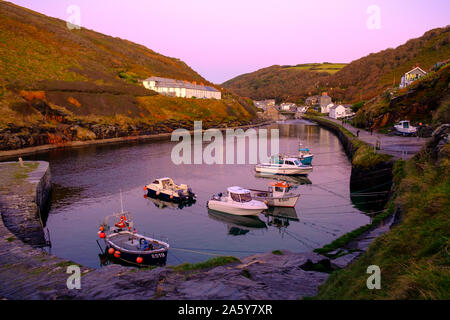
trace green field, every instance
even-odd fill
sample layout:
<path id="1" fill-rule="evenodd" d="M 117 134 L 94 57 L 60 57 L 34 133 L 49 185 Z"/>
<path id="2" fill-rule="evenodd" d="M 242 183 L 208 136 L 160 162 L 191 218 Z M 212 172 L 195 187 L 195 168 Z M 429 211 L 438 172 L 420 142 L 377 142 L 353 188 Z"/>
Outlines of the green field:
<path id="1" fill-rule="evenodd" d="M 348 64 L 342 63 L 309 63 L 307 64 L 300 64 L 293 66 L 287 66 L 284 68 L 289 69 L 306 70 L 320 72 L 326 72 L 330 74 L 333 74 L 337 72 L 346 66 Z"/>

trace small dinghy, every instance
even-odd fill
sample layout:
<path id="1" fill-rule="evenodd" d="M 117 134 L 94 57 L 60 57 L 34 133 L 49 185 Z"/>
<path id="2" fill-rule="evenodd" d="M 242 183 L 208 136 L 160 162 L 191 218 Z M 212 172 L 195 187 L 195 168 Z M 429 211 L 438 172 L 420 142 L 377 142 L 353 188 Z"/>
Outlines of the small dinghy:
<path id="1" fill-rule="evenodd" d="M 288 183 L 284 182 L 274 182 L 270 184 L 268 191 L 250 189 L 253 199 L 262 201 L 266 203 L 270 207 L 295 207 L 296 204 L 301 194 L 289 193 L 291 187 Z"/>
<path id="2" fill-rule="evenodd" d="M 272 157 L 271 162 L 267 163 L 259 164 L 255 166 L 255 171 L 259 173 L 271 174 L 290 175 L 307 175 L 313 170 L 312 166 L 304 165 L 296 158 Z"/>
<path id="3" fill-rule="evenodd" d="M 229 214 L 245 216 L 256 216 L 268 208 L 264 202 L 252 199 L 251 193 L 249 190 L 236 186 L 227 188 L 227 192 L 226 196 L 221 193 L 212 196 L 211 200 L 207 201 L 207 207 L 212 210 L 228 213 Z"/>
<path id="4" fill-rule="evenodd" d="M 99 237 L 104 240 L 106 246 L 104 253 L 112 260 L 116 259 L 123 264 L 139 266 L 165 265 L 169 248 L 169 244 L 163 241 L 152 238 L 144 235 L 138 234 L 135 228 L 129 212 L 125 212 L 122 208 L 122 212 L 113 214 L 106 217 L 100 226 Z"/>
<path id="5" fill-rule="evenodd" d="M 185 184 L 181 184 L 179 185 L 175 184 L 171 178 L 166 177 L 164 178 L 156 179 L 150 184 L 144 186 L 144 190 L 147 191 L 147 196 L 154 198 L 159 198 L 166 201 L 170 201 L 178 203 L 185 202 L 195 202 L 196 196 L 189 187 Z"/>

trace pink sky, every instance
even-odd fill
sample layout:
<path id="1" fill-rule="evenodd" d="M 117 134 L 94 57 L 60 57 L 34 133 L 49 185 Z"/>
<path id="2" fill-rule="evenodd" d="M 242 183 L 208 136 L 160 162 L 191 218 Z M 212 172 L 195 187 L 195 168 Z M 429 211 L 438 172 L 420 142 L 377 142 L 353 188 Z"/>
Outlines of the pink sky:
<path id="1" fill-rule="evenodd" d="M 11 0 L 16 4 L 48 15 L 66 20 L 69 16 L 66 9 L 72 4 L 81 8 L 81 25 L 89 29 L 142 44 L 162 54 L 183 60 L 209 81 L 220 83 L 238 75 L 276 64 L 282 65 L 315 62 L 349 62 L 373 52 L 400 45 L 412 38 L 418 37 L 430 29 L 450 25 L 450 0 L 369 0 L 225 0 L 221 1 L 209 0 L 95 0 Z M 370 5 L 377 5 L 381 11 L 381 29 L 369 29 L 366 25 L 369 15 L 366 11 Z"/>

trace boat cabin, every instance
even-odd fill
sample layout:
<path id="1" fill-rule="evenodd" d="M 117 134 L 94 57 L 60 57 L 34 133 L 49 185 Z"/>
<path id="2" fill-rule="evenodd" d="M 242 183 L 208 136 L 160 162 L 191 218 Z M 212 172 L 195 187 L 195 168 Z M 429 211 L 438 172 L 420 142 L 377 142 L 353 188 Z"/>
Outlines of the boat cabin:
<path id="1" fill-rule="evenodd" d="M 291 186 L 287 183 L 283 181 L 279 182 L 275 182 L 271 183 L 269 188 L 272 192 L 273 193 L 273 197 L 281 197 L 288 192 L 289 192 Z"/>
<path id="2" fill-rule="evenodd" d="M 308 148 L 299 148 L 298 150 L 300 154 L 308 154 L 310 153 L 310 149 Z"/>
<path id="3" fill-rule="evenodd" d="M 248 202 L 252 201 L 252 198 L 250 190 L 246 189 L 236 186 L 232 187 L 230 187 L 227 189 L 229 197 L 234 201 L 243 203 L 244 202 Z"/>
<path id="4" fill-rule="evenodd" d="M 175 185 L 172 179 L 168 177 L 163 178 L 157 179 L 152 182 L 152 184 L 156 184 L 161 186 L 163 189 L 167 189 L 175 186 Z"/>
<path id="5" fill-rule="evenodd" d="M 397 125 L 397 126 L 407 129 L 410 127 L 410 122 L 407 120 L 403 120 L 405 121 L 401 121 L 395 125 Z"/>
<path id="6" fill-rule="evenodd" d="M 294 158 L 284 158 L 277 156 L 272 156 L 271 161 L 272 164 L 287 165 L 297 166 L 301 166 L 302 164 L 298 159 Z"/>

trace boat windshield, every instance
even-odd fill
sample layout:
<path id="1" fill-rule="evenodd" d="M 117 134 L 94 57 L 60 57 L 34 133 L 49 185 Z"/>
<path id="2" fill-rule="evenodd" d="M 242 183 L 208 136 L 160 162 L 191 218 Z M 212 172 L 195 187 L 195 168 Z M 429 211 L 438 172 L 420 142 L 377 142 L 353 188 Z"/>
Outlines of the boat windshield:
<path id="1" fill-rule="evenodd" d="M 243 193 L 245 194 L 240 194 L 241 202 L 248 202 L 252 200 L 251 194 L 249 193 Z"/>
<path id="2" fill-rule="evenodd" d="M 295 165 L 299 166 L 302 164 L 297 160 L 294 161 Z"/>
<path id="3" fill-rule="evenodd" d="M 251 195 L 250 193 L 246 193 L 242 194 L 231 193 L 231 197 L 233 201 L 240 202 L 248 202 L 252 200 Z"/>
<path id="4" fill-rule="evenodd" d="M 409 123 L 408 122 L 404 122 L 403 125 L 404 128 L 409 128 Z"/>

